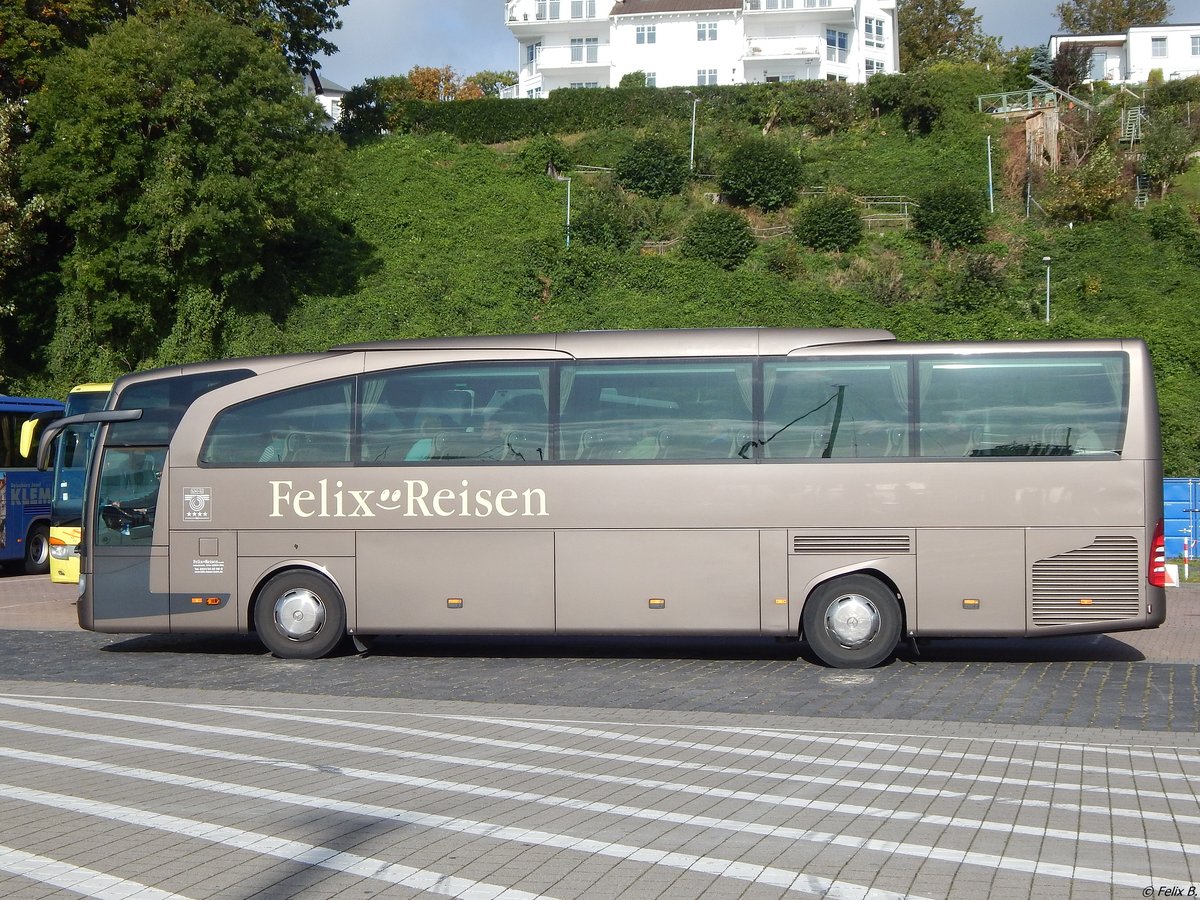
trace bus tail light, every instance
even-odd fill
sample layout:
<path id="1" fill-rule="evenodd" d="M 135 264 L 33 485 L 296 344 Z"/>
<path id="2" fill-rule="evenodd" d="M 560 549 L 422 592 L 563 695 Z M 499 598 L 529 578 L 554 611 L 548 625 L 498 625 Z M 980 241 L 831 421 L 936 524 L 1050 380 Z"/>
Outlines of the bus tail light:
<path id="1" fill-rule="evenodd" d="M 1164 525 L 1164 520 L 1160 518 L 1157 523 L 1155 528 L 1148 565 L 1148 571 L 1147 575 L 1149 584 L 1155 587 L 1165 587 L 1167 582 Z"/>

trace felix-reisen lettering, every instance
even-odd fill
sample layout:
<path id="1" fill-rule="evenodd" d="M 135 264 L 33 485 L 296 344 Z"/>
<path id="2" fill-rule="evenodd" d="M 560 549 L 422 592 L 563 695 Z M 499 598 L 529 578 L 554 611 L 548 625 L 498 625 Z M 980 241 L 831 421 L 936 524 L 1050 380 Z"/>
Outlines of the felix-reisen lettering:
<path id="1" fill-rule="evenodd" d="M 432 489 L 429 483 L 420 479 L 404 480 L 402 488 L 377 490 L 348 489 L 340 479 L 330 486 L 328 479 L 320 479 L 312 489 L 296 487 L 292 480 L 270 481 L 272 496 L 271 519 L 293 515 L 299 518 L 376 518 L 380 512 L 399 513 L 406 517 L 462 517 L 485 518 L 495 515 L 503 517 L 547 517 L 545 490 L 538 488 L 519 490 L 508 488 L 496 490 L 485 488 L 472 489 L 468 480 L 462 479 L 460 489 L 440 488 Z"/>

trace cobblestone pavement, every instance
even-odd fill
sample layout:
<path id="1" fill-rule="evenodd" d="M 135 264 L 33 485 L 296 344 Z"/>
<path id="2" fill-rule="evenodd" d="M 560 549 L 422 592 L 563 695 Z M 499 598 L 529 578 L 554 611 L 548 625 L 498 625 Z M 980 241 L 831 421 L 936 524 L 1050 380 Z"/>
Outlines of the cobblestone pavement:
<path id="1" fill-rule="evenodd" d="M 395 639 L 379 641 L 371 654 L 307 662 L 274 660 L 252 638 L 95 635 L 79 631 L 63 613 L 71 595 L 20 578 L 0 583 L 0 897 L 196 897 L 468 896 L 473 897 L 865 897 L 1194 896 L 1200 885 L 1200 642 L 1200 590 L 1172 590 L 1167 625 L 1153 632 L 1033 641 L 956 641 L 931 644 L 868 673 L 828 670 L 798 655 L 796 645 L 744 640 Z"/>

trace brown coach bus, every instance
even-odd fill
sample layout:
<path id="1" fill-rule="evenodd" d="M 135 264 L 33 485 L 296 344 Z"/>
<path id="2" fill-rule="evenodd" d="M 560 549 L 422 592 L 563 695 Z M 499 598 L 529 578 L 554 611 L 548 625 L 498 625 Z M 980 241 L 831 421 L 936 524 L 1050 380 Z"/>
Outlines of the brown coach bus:
<path id="1" fill-rule="evenodd" d="M 316 659 L 350 637 L 410 633 L 728 634 L 800 637 L 829 666 L 870 667 L 889 659 L 903 637 L 1029 636 L 1151 628 L 1165 619 L 1159 419 L 1147 347 L 1139 340 L 908 344 L 877 330 L 747 328 L 399 340 L 340 347 L 324 353 L 197 364 L 130 375 L 117 381 L 99 423 L 86 497 L 79 620 L 82 627 L 103 632 L 254 632 L 279 657 Z"/>

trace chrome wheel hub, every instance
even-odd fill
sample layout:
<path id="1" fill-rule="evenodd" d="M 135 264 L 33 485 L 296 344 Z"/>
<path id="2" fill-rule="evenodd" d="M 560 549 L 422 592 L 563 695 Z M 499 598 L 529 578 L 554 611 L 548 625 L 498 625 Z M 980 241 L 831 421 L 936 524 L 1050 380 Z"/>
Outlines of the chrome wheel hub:
<path id="1" fill-rule="evenodd" d="M 319 632 L 325 620 L 325 606 L 318 595 L 307 589 L 298 588 L 287 591 L 276 600 L 274 611 L 274 621 L 280 632 L 289 639 L 295 641 L 308 640 Z"/>
<path id="2" fill-rule="evenodd" d="M 825 616 L 825 627 L 830 636 L 843 647 L 849 649 L 857 649 L 869 644 L 879 632 L 881 623 L 879 611 L 868 598 L 860 594 L 847 594 L 837 597 L 827 608 Z"/>

